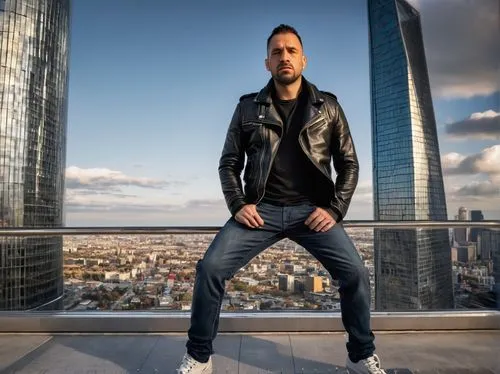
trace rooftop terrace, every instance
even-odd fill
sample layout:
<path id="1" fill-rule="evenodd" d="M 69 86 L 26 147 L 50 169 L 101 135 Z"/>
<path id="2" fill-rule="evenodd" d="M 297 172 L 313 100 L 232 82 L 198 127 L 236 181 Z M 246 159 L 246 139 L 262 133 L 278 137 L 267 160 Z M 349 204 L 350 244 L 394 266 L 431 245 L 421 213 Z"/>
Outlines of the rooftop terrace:
<path id="1" fill-rule="evenodd" d="M 184 352 L 185 334 L 6 334 L 0 336 L 0 373 L 48 374 L 53 373 L 92 373 L 96 374 L 115 373 L 174 373 Z M 343 333 L 319 333 L 239 334 L 223 333 L 215 340 L 214 373 L 234 374 L 281 373 L 345 373 L 345 349 Z M 500 359 L 497 354 L 500 343 L 500 331 L 425 332 L 381 333 L 376 334 L 377 352 L 384 366 L 391 373 L 491 374 L 500 372 Z"/>
<path id="2" fill-rule="evenodd" d="M 9 312 L 0 312 L 0 373 L 77 373 L 81 374 L 134 373 L 174 373 L 185 351 L 186 333 L 189 323 L 189 312 L 43 311 Z M 221 313 L 220 333 L 214 344 L 216 352 L 214 357 L 215 373 L 236 374 L 270 373 L 295 374 L 345 373 L 345 338 L 339 311 L 297 311 L 241 312 Z M 477 310 L 372 312 L 372 324 L 376 337 L 377 353 L 388 373 L 472 373 L 500 373 L 500 310 Z M 24 229 L 0 229 L 0 236 L 13 236 L 115 234 L 176 234 L 216 232 L 218 228 L 100 228 Z M 375 223 L 368 221 L 357 223 L 356 227 L 389 227 L 412 228 L 413 222 Z M 444 223 L 429 222 L 417 224 L 424 228 L 463 227 L 462 223 L 448 222 Z M 500 228 L 500 222 L 489 222 L 481 227 Z"/>

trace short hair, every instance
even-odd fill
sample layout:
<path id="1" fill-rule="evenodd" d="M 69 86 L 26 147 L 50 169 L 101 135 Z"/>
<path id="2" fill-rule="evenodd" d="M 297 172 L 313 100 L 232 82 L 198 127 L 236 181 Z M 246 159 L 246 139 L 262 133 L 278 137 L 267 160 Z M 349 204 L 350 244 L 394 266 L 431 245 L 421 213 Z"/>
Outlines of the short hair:
<path id="1" fill-rule="evenodd" d="M 268 37 L 267 42 L 267 50 L 269 47 L 269 45 L 272 38 L 275 35 L 283 33 L 291 33 L 297 36 L 302 47 L 303 47 L 302 41 L 300 36 L 295 28 L 289 25 L 284 24 L 280 24 L 280 25 L 274 28 L 270 36 Z"/>

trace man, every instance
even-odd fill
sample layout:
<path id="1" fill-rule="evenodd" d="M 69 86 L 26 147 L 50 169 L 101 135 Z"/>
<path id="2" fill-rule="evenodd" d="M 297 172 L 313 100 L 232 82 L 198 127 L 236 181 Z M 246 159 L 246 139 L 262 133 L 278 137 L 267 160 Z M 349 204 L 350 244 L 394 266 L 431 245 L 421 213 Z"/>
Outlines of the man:
<path id="1" fill-rule="evenodd" d="M 268 40 L 265 64 L 272 77 L 267 85 L 259 92 L 241 97 L 229 126 L 219 165 L 219 174 L 225 199 L 232 216 L 216 236 L 202 259 L 197 264 L 192 306 L 191 326 L 188 332 L 187 352 L 178 370 L 181 374 L 212 374 L 212 343 L 217 334 L 221 304 L 227 280 L 259 253 L 283 238 L 289 238 L 304 247 L 340 282 L 342 320 L 349 337 L 347 367 L 350 373 L 361 374 L 369 373 L 383 374 L 378 357 L 374 353 L 374 336 L 370 328 L 370 287 L 367 273 L 354 245 L 340 224 L 347 211 L 358 180 L 358 161 L 347 122 L 342 109 L 333 94 L 320 91 L 301 75 L 307 63 L 300 36 L 292 26 L 281 25 L 273 30 Z M 245 188 L 239 176 L 244 167 L 245 153 L 248 159 L 244 174 Z M 332 159 L 337 175 L 335 184 L 332 179 L 330 163 Z"/>

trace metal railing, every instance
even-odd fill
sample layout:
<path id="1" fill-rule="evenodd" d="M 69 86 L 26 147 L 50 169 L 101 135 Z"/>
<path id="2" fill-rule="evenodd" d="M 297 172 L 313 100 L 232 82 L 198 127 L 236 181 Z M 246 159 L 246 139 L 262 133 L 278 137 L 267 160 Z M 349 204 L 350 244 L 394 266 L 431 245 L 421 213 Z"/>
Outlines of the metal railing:
<path id="1" fill-rule="evenodd" d="M 172 332 L 185 333 L 189 325 L 190 312 L 107 312 L 103 311 L 79 312 L 54 311 L 48 312 L 6 312 L 0 312 L 0 333 L 80 333 L 157 333 Z M 453 310 L 444 311 L 372 312 L 372 329 L 379 331 L 476 330 L 500 330 L 500 310 Z M 344 331 L 340 312 L 306 311 L 293 312 L 285 311 L 272 312 L 222 312 L 219 332 L 339 332 Z M 0 228 L 0 237 L 74 235 L 132 235 L 145 234 L 149 235 L 216 234 L 221 228 L 217 226 L 127 226 L 123 227 L 108 227 L 8 228 Z M 445 229 L 465 227 L 500 230 L 500 220 L 476 222 L 464 221 L 370 221 L 346 221 L 342 223 L 345 228 L 408 229 Z"/>
<path id="2" fill-rule="evenodd" d="M 104 226 L 97 226 L 95 227 L 59 227 L 55 228 L 45 227 L 36 227 L 32 228 L 20 227 L 0 228 L 0 237 L 5 236 L 41 236 L 64 235 L 135 235 L 141 234 L 158 235 L 171 234 L 175 235 L 184 234 L 215 234 L 222 228 L 218 226 L 115 226 L 108 227 Z M 464 221 L 382 221 L 360 220 L 353 220 L 351 221 L 342 221 L 342 225 L 346 228 L 364 228 L 397 229 L 439 229 L 462 228 L 483 228 L 496 230 L 500 230 L 500 220 L 491 220 L 478 222 Z"/>

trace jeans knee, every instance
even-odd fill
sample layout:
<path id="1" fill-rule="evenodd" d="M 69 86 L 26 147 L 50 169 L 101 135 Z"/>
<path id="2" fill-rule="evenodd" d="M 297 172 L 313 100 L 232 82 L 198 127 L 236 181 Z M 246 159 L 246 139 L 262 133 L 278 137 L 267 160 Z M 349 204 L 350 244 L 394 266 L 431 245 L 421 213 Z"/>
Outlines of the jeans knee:
<path id="1" fill-rule="evenodd" d="M 342 281 L 340 282 L 343 288 L 354 287 L 365 286 L 369 285 L 369 280 L 368 269 L 361 265 L 357 266 L 352 266 L 346 273 L 346 275 Z"/>
<path id="2" fill-rule="evenodd" d="M 220 262 L 213 259 L 207 256 L 206 258 L 199 260 L 196 265 L 196 275 L 210 279 L 223 277 L 223 269 L 220 265 Z"/>

